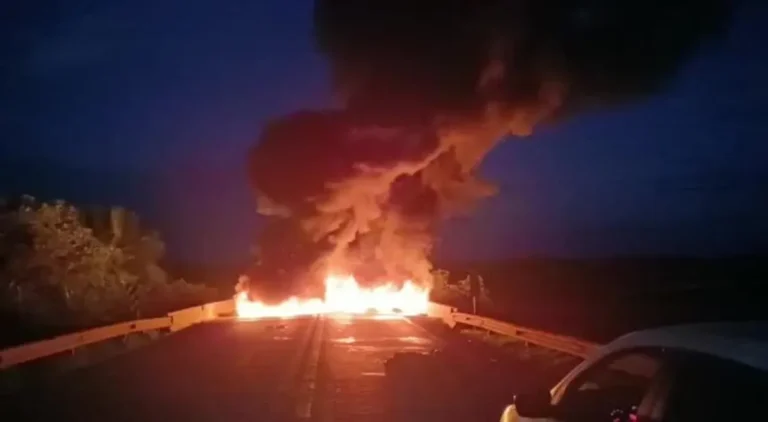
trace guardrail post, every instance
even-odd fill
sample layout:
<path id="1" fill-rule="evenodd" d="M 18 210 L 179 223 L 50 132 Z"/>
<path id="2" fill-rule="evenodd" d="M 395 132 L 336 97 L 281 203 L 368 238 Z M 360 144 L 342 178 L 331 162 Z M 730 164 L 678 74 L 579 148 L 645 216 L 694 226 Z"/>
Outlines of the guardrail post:
<path id="1" fill-rule="evenodd" d="M 431 302 L 429 315 L 441 319 L 452 328 L 459 324 L 472 326 L 488 333 L 494 333 L 515 338 L 523 342 L 527 348 L 532 344 L 554 350 L 585 358 L 599 345 L 575 338 L 528 328 L 511 323 L 471 314 L 458 312 L 455 308 Z"/>

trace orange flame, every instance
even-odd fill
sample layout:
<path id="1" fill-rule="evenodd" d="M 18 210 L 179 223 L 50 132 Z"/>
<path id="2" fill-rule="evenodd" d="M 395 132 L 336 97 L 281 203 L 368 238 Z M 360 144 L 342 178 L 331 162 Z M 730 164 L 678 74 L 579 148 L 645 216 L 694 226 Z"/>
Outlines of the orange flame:
<path id="1" fill-rule="evenodd" d="M 303 299 L 296 297 L 292 297 L 281 303 L 274 305 L 268 305 L 259 301 L 251 301 L 245 291 L 237 293 L 235 297 L 236 312 L 239 318 L 250 319 L 272 317 L 287 317 L 333 313 L 354 314 L 360 314 L 374 312 L 378 314 L 417 315 L 427 313 L 429 290 L 418 286 L 410 280 L 405 282 L 402 287 L 397 287 L 393 282 L 371 288 L 362 288 L 353 276 L 341 276 L 331 275 L 325 279 L 325 299 Z"/>

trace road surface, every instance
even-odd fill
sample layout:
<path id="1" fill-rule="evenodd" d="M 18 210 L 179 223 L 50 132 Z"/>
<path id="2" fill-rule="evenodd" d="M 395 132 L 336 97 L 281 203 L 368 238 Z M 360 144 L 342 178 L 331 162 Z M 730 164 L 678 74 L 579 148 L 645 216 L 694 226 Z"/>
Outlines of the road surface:
<path id="1" fill-rule="evenodd" d="M 470 351 L 452 346 L 409 320 L 401 318 L 352 317 L 326 318 L 305 317 L 285 320 L 224 321 L 201 324 L 181 331 L 138 350 L 86 369 L 66 375 L 45 386 L 24 392 L 1 403 L 5 420 L 32 421 L 228 421 L 421 421 L 493 420 L 498 417 L 500 395 L 506 390 L 499 387 L 507 375 L 475 365 L 480 360 Z M 397 352 L 430 353 L 436 349 L 444 352 L 422 357 L 416 355 L 390 360 Z"/>

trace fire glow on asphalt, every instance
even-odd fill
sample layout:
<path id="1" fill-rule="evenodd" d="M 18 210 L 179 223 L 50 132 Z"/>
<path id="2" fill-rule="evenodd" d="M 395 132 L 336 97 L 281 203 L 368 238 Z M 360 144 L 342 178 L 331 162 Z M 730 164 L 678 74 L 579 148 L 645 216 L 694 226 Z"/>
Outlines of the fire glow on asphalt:
<path id="1" fill-rule="evenodd" d="M 379 315 L 418 315 L 426 313 L 429 299 L 429 289 L 417 285 L 411 281 L 407 281 L 401 286 L 391 283 L 369 288 L 362 287 L 353 276 L 340 276 L 332 275 L 325 278 L 325 291 L 324 298 L 304 299 L 296 297 L 292 297 L 279 304 L 271 305 L 249 299 L 247 292 L 239 292 L 235 297 L 236 312 L 239 319 L 253 319 L 275 317 L 283 318 L 306 315 L 329 314 L 364 314 L 372 312 Z"/>

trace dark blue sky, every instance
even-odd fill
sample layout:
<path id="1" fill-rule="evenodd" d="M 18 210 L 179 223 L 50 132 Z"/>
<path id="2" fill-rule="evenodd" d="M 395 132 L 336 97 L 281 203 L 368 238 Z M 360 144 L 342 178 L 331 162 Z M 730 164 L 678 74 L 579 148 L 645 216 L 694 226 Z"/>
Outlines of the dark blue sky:
<path id="1" fill-rule="evenodd" d="M 267 119 L 301 108 L 321 107 L 332 102 L 325 60 L 315 52 L 311 35 L 311 1 L 167 1 L 110 1 L 84 14 L 71 15 L 55 28 L 28 32 L 29 55 L 13 66 L 13 80 L 0 100 L 2 148 L 0 189 L 91 202 L 121 203 L 136 209 L 163 232 L 177 258 L 231 262 L 244 256 L 259 224 L 245 176 L 245 154 Z M 632 106 L 580 116 L 557 126 L 543 127 L 530 138 L 506 142 L 491 154 L 481 170 L 502 186 L 501 195 L 481 205 L 476 213 L 445 226 L 438 250 L 444 256 L 467 258 L 539 254 L 572 255 L 606 255 L 628 253 L 674 253 L 709 254 L 768 251 L 768 76 L 768 8 L 754 4 L 737 12 L 729 36 L 718 45 L 708 46 L 684 68 L 667 92 Z"/>

